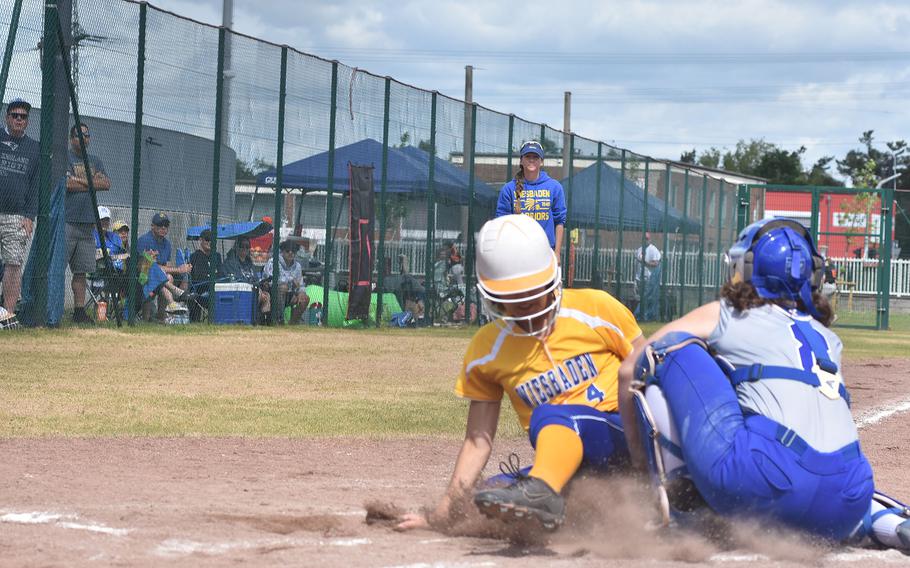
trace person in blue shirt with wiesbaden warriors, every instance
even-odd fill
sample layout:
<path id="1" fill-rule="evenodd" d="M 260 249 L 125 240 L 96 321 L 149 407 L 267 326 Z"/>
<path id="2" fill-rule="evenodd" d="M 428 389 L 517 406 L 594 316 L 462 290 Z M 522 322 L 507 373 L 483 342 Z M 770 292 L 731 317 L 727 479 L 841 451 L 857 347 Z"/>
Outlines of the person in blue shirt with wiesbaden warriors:
<path id="1" fill-rule="evenodd" d="M 544 157 L 543 147 L 536 141 L 528 141 L 520 148 L 520 165 L 514 179 L 505 184 L 500 191 L 496 213 L 496 217 L 513 214 L 523 214 L 537 221 L 543 228 L 548 238 L 551 247 L 558 255 L 562 248 L 567 211 L 563 188 L 559 182 L 549 177 L 547 173 L 541 169 Z"/>

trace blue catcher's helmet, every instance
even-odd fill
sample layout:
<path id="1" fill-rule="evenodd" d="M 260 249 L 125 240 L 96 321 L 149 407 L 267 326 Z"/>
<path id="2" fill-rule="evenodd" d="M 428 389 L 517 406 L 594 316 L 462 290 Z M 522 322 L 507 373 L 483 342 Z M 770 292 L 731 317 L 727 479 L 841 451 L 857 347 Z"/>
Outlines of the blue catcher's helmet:
<path id="1" fill-rule="evenodd" d="M 755 222 L 744 229 L 736 242 L 727 253 L 731 281 L 735 283 L 741 281 L 750 282 L 762 298 L 781 299 L 793 302 L 800 298 L 807 309 L 813 316 L 818 316 L 812 300 L 812 292 L 820 287 L 824 271 L 824 261 L 817 251 L 811 235 L 803 225 L 794 220 L 785 218 L 769 218 Z"/>

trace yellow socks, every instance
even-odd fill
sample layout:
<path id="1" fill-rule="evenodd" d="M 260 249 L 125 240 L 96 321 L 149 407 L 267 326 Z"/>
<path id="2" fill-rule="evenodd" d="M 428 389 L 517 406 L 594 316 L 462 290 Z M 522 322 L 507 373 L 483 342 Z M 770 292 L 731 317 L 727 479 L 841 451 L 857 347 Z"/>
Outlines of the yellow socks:
<path id="1" fill-rule="evenodd" d="M 580 466 L 583 455 L 583 445 L 581 439 L 575 431 L 567 427 L 553 424 L 543 427 L 537 437 L 535 461 L 529 475 L 543 480 L 555 491 L 559 493 L 572 477 Z"/>

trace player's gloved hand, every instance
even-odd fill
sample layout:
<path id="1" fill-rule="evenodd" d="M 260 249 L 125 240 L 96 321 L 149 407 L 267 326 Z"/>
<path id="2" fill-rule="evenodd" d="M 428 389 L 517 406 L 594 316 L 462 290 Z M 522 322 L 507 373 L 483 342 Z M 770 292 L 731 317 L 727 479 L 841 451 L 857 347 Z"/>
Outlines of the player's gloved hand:
<path id="1" fill-rule="evenodd" d="M 398 531 L 406 531 L 416 529 L 424 529 L 429 528 L 430 525 L 428 520 L 424 514 L 418 513 L 407 513 L 400 517 L 400 521 L 394 528 Z"/>

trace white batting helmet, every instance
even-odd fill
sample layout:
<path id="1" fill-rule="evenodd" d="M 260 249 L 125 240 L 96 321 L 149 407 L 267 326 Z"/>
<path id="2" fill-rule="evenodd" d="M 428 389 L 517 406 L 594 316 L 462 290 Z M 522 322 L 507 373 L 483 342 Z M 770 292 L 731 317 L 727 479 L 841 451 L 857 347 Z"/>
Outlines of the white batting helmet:
<path id="1" fill-rule="evenodd" d="M 476 268 L 478 282 L 477 287 L 483 300 L 484 309 L 493 320 L 503 324 L 513 335 L 534 336 L 546 336 L 554 324 L 561 300 L 561 275 L 556 255 L 550 247 L 548 238 L 539 223 L 524 215 L 506 215 L 489 221 L 482 227 L 478 238 Z M 528 315 L 514 316 L 508 314 L 507 306 L 530 302 L 549 295 L 553 297 L 542 310 Z"/>

